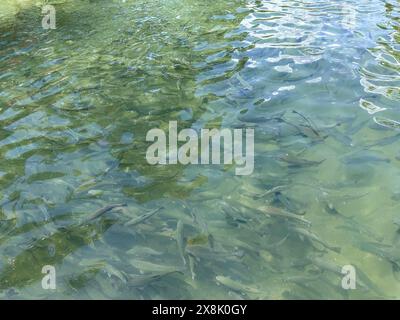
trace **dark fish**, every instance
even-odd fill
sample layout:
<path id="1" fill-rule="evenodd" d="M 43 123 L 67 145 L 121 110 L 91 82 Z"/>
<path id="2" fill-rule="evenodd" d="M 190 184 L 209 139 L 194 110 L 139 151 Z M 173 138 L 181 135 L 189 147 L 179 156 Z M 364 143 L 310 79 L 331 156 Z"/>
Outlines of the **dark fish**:
<path id="1" fill-rule="evenodd" d="M 116 208 L 126 207 L 128 205 L 124 203 L 121 204 L 116 204 L 108 205 L 98 210 L 93 214 L 87 218 L 87 221 L 90 221 L 96 219 L 106 213 Z"/>
<path id="2" fill-rule="evenodd" d="M 233 211 L 226 207 L 223 207 L 222 210 L 224 213 L 228 224 L 237 227 L 241 224 L 245 224 L 248 223 L 248 220 L 237 213 L 233 213 Z"/>
<path id="3" fill-rule="evenodd" d="M 345 164 L 350 165 L 360 164 L 364 163 L 377 162 L 382 162 L 389 163 L 390 161 L 390 159 L 371 154 L 364 154 L 366 155 L 353 156 L 349 156 L 344 158 L 343 161 Z"/>
<path id="4" fill-rule="evenodd" d="M 343 215 L 339 214 L 344 220 L 346 223 L 346 225 L 344 225 L 336 227 L 338 229 L 349 230 L 353 232 L 367 236 L 368 238 L 372 238 L 377 241 L 381 242 L 384 238 L 375 234 L 373 231 L 357 222 L 356 220 L 351 217 L 347 217 Z"/>
<path id="5" fill-rule="evenodd" d="M 393 270 L 397 272 L 400 271 L 400 254 L 397 248 L 393 246 L 380 243 L 377 243 L 368 242 L 364 243 L 360 243 L 360 249 L 367 252 L 371 253 L 391 263 L 393 267 Z"/>
<path id="6" fill-rule="evenodd" d="M 192 246 L 187 246 L 186 248 L 186 252 L 191 255 L 197 259 L 201 259 L 217 261 L 222 262 L 232 261 L 236 261 L 243 257 L 242 251 L 234 251 L 232 252 L 219 250 L 219 251 L 211 249 L 211 248 L 203 246 L 198 245 L 194 245 Z"/>
<path id="7" fill-rule="evenodd" d="M 364 121 L 360 121 L 359 123 L 353 124 L 355 123 L 354 119 L 350 122 L 354 125 L 351 125 L 346 131 L 346 135 L 351 136 L 353 136 L 363 128 L 365 127 L 370 120 L 370 118 L 368 118 L 368 119 Z"/>
<path id="8" fill-rule="evenodd" d="M 289 235 L 288 233 L 287 235 L 280 240 L 272 244 L 265 245 L 267 246 L 265 247 L 269 250 L 271 250 L 275 251 L 288 239 Z"/>
<path id="9" fill-rule="evenodd" d="M 291 126 L 297 130 L 300 135 L 304 137 L 309 138 L 315 141 L 321 141 L 328 137 L 327 136 L 323 136 L 318 132 L 314 129 L 308 125 L 304 125 L 300 124 L 301 125 L 294 124 L 286 120 L 282 119 L 283 122 L 290 126 Z"/>
<path id="10" fill-rule="evenodd" d="M 308 125 L 308 126 L 313 133 L 317 136 L 320 137 L 320 135 L 317 129 L 316 128 L 315 124 L 311 122 L 308 118 L 299 112 L 295 110 L 292 111 L 292 112 L 298 115 L 305 120 Z"/>
<path id="11" fill-rule="evenodd" d="M 308 285 L 308 283 L 320 279 L 321 275 L 322 274 L 318 274 L 313 276 L 305 275 L 299 275 L 286 277 L 283 281 L 286 282 L 291 282 Z"/>
<path id="12" fill-rule="evenodd" d="M 333 205 L 332 203 L 325 202 L 324 206 L 324 210 L 328 213 L 334 215 L 340 215 L 340 214 Z"/>
<path id="13" fill-rule="evenodd" d="M 393 219 L 393 223 L 397 226 L 400 227 L 400 217 L 397 217 Z"/>
<path id="14" fill-rule="evenodd" d="M 396 193 L 394 193 L 391 197 L 392 200 L 396 201 L 400 201 L 400 192 Z"/>
<path id="15" fill-rule="evenodd" d="M 352 217 L 348 217 L 339 212 L 334 206 L 333 204 L 327 201 L 324 201 L 324 210 L 328 213 L 339 217 L 345 221 L 346 225 L 344 225 L 336 227 L 337 229 L 341 229 L 350 230 L 359 234 L 363 234 L 380 242 L 383 241 L 383 238 L 377 235 L 373 232 L 364 226 L 359 223 Z"/>
<path id="16" fill-rule="evenodd" d="M 315 161 L 304 159 L 298 158 L 292 155 L 286 154 L 284 155 L 279 157 L 279 160 L 288 163 L 288 166 L 294 168 L 302 168 L 307 167 L 316 166 L 320 164 L 326 160 L 324 159 L 319 161 Z"/>
<path id="17" fill-rule="evenodd" d="M 215 239 L 213 235 L 209 233 L 208 236 L 208 242 L 211 249 L 214 249 L 215 247 Z"/>
<path id="18" fill-rule="evenodd" d="M 351 147 L 353 146 L 353 142 L 350 136 L 341 132 L 336 128 L 331 128 L 324 130 L 327 131 L 328 135 L 334 139 L 335 140 L 344 145 L 344 146 Z"/>
<path id="19" fill-rule="evenodd" d="M 274 198 L 274 202 L 280 204 L 287 209 L 287 210 L 297 214 L 303 215 L 305 214 L 305 210 L 302 210 L 299 205 L 294 202 L 295 201 L 291 199 L 283 194 L 279 191 L 275 193 Z"/>
<path id="20" fill-rule="evenodd" d="M 388 137 L 372 142 L 366 146 L 368 147 L 368 148 L 376 146 L 384 146 L 389 145 L 393 143 L 398 141 L 400 138 L 400 134 L 398 134 Z"/>
<path id="21" fill-rule="evenodd" d="M 239 115 L 238 118 L 239 120 L 243 122 L 258 123 L 268 122 L 269 121 L 278 119 L 278 120 L 282 118 L 285 112 L 284 110 L 283 112 L 279 112 L 272 115 L 268 117 L 266 117 L 258 115 L 249 114 L 247 113 L 243 115 Z"/>

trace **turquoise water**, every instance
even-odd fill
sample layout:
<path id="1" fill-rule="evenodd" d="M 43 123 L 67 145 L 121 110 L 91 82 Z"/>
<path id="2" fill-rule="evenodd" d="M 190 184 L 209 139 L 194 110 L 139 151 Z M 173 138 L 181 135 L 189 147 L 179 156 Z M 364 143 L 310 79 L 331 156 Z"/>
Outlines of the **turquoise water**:
<path id="1" fill-rule="evenodd" d="M 7 0 L 0 21 L 0 232 L 0 296 L 9 299 L 95 299 L 223 299 L 341 299 L 400 298 L 398 232 L 397 222 L 400 197 L 399 104 L 400 94 L 400 7 L 397 1 L 362 0 L 358 1 L 200 1 L 188 0 L 142 1 L 55 1 L 57 29 L 45 31 L 41 25 L 41 7 L 28 1 L 20 7 Z M 146 133 L 153 128 L 168 128 L 168 121 L 178 121 L 179 128 L 255 128 L 255 167 L 252 176 L 236 176 L 234 166 L 149 165 L 146 160 Z M 343 290 L 341 269 L 345 264 L 356 267 L 357 289 Z M 55 266 L 56 290 L 42 289 L 42 266 Z M 125 225 L 129 220 L 162 208 L 140 223 Z M 112 204 L 127 204 L 92 218 L 98 210 Z M 287 219 L 268 214 L 268 209 L 291 214 Z"/>

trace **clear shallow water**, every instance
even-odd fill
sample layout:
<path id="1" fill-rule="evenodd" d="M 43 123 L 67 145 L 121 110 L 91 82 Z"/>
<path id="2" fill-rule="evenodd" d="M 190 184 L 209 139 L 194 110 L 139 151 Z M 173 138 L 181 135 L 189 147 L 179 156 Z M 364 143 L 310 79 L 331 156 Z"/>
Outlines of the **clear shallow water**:
<path id="1" fill-rule="evenodd" d="M 397 268 L 400 258 L 396 220 L 400 199 L 398 126 L 384 127 L 382 118 L 399 121 L 399 5 L 393 1 L 76 1 L 57 4 L 57 30 L 45 31 L 41 28 L 40 8 L 33 5 L 4 14 L 0 42 L 0 184 L 1 188 L 0 289 L 2 298 L 169 298 L 294 299 L 399 298 L 400 285 Z M 145 160 L 147 131 L 155 127 L 167 128 L 169 120 L 178 120 L 181 128 L 255 127 L 255 170 L 251 176 L 236 177 L 233 167 L 211 166 L 149 166 Z M 295 213 L 311 222 L 311 226 L 267 216 L 258 209 L 266 204 Z M 346 291 L 341 288 L 342 277 L 337 270 L 348 264 L 356 266 L 359 282 L 357 290 Z M 57 272 L 57 290 L 42 290 L 43 265 L 54 265 Z M 144 222 L 133 226 L 123 225 L 131 219 L 161 206 L 160 211 Z M 111 211 L 94 220 L 88 220 L 100 207 L 125 202 L 126 207 Z M 183 224 L 185 267 L 176 241 L 178 220 Z M 326 246 L 301 234 L 299 229 L 317 235 Z M 314 124 L 316 134 L 302 115 Z"/>

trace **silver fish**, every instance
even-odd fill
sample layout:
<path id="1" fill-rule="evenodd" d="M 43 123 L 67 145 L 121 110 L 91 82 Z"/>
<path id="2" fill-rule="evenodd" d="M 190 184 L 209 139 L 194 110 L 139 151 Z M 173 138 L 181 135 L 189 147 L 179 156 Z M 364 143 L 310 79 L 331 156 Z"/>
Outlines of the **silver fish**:
<path id="1" fill-rule="evenodd" d="M 242 258 L 243 254 L 241 250 L 232 252 L 219 250 L 220 251 L 212 250 L 211 248 L 203 246 L 198 245 L 194 245 L 192 246 L 187 246 L 186 248 L 186 252 L 194 257 L 198 259 L 202 259 L 211 260 L 222 262 L 232 261 L 236 261 L 241 258 Z"/>
<path id="2" fill-rule="evenodd" d="M 278 185 L 280 186 L 276 186 L 268 190 L 261 194 L 256 194 L 252 197 L 257 198 L 262 198 L 267 196 L 268 195 L 276 193 L 274 192 L 279 192 L 284 190 L 284 189 L 288 187 L 285 185 Z"/>
<path id="3" fill-rule="evenodd" d="M 132 265 L 139 270 L 145 272 L 164 272 L 175 271 L 178 269 L 174 266 L 169 266 L 161 264 L 158 264 L 147 261 L 135 259 L 131 259 L 130 261 L 131 265 Z"/>
<path id="4" fill-rule="evenodd" d="M 134 218 L 124 224 L 124 226 L 133 226 L 143 222 L 151 217 L 158 212 L 164 208 L 162 207 L 158 208 L 157 208 L 142 215 Z"/>
<path id="5" fill-rule="evenodd" d="M 191 276 L 192 280 L 195 280 L 196 276 L 197 276 L 195 272 L 195 259 L 192 255 L 188 255 L 189 264 L 189 268 L 191 273 Z"/>
<path id="6" fill-rule="evenodd" d="M 243 284 L 228 277 L 222 276 L 216 276 L 216 278 L 217 282 L 223 285 L 232 290 L 240 292 L 256 294 L 260 294 L 261 292 L 259 289 Z"/>
<path id="7" fill-rule="evenodd" d="M 286 196 L 279 191 L 274 194 L 274 202 L 277 202 L 284 206 L 283 207 L 292 212 L 296 212 L 297 214 L 304 215 L 305 213 L 306 212 L 300 208 L 304 206 L 302 206 L 298 203 L 296 202 L 292 199 Z"/>
<path id="8" fill-rule="evenodd" d="M 368 148 L 376 146 L 384 146 L 392 144 L 400 139 L 400 134 L 395 134 L 395 135 L 380 139 L 381 140 L 377 140 L 373 142 L 372 142 L 367 146 Z"/>
<path id="9" fill-rule="evenodd" d="M 316 128 L 315 124 L 305 116 L 299 112 L 295 110 L 292 110 L 292 113 L 299 115 L 301 118 L 305 120 L 308 125 L 308 126 L 313 133 L 317 136 L 319 137 L 320 135 L 317 129 Z"/>
<path id="10" fill-rule="evenodd" d="M 400 271 L 400 255 L 397 248 L 390 245 L 383 244 L 379 243 L 368 242 L 366 243 L 361 243 L 360 245 L 360 249 L 367 252 L 371 253 L 377 256 L 390 262 L 392 265 L 395 271 Z"/>
<path id="11" fill-rule="evenodd" d="M 350 136 L 341 132 L 336 128 L 329 128 L 331 129 L 326 129 L 330 137 L 344 145 L 344 146 L 351 147 L 353 146 L 353 142 Z"/>
<path id="12" fill-rule="evenodd" d="M 152 274 L 146 275 L 140 275 L 130 276 L 127 282 L 128 286 L 131 287 L 143 287 L 166 276 L 176 273 L 182 273 L 181 271 L 177 270 L 172 270 L 174 271 L 170 271 Z"/>
<path id="13" fill-rule="evenodd" d="M 295 232 L 299 234 L 299 235 L 308 239 L 319 243 L 326 248 L 335 252 L 339 253 L 341 252 L 341 248 L 340 247 L 332 246 L 328 244 L 320 238 L 317 235 L 306 229 L 297 227 L 298 226 L 291 226 L 290 229 Z"/>
<path id="14" fill-rule="evenodd" d="M 308 259 L 316 266 L 322 271 L 328 271 L 338 275 L 341 279 L 343 277 L 342 266 L 336 264 L 328 260 L 319 257 L 313 256 L 309 256 Z M 383 297 L 386 296 L 369 278 L 361 269 L 354 265 L 357 271 L 357 279 L 356 281 L 359 286 L 365 290 L 372 290 L 379 295 Z"/>
<path id="15" fill-rule="evenodd" d="M 373 162 L 384 162 L 389 163 L 390 159 L 381 156 L 373 153 L 367 152 L 362 152 L 358 154 L 357 154 L 353 156 L 353 155 L 348 156 L 343 159 L 343 162 L 348 165 L 354 164 L 356 165 L 364 163 Z"/>
<path id="16" fill-rule="evenodd" d="M 311 222 L 303 217 L 285 210 L 283 209 L 271 206 L 263 206 L 258 208 L 258 210 L 270 216 L 275 217 L 279 217 L 284 219 L 297 221 L 307 225 L 311 225 Z"/>
<path id="17" fill-rule="evenodd" d="M 163 253 L 159 251 L 153 249 L 149 247 L 138 246 L 134 246 L 134 247 L 126 252 L 127 254 L 131 255 L 142 256 L 140 257 L 147 256 L 161 256 Z"/>
<path id="18" fill-rule="evenodd" d="M 186 260 L 184 254 L 184 246 L 183 227 L 183 223 L 180 219 L 177 224 L 176 234 L 176 238 L 179 251 L 181 258 L 184 264 L 185 266 L 186 264 Z"/>

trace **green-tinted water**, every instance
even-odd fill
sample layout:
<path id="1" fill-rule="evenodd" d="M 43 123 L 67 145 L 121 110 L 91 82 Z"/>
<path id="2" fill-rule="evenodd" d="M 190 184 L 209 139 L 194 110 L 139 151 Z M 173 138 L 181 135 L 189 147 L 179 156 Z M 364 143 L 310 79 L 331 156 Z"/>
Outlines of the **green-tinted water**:
<path id="1" fill-rule="evenodd" d="M 400 198 L 399 125 L 382 119 L 400 120 L 399 104 L 400 94 L 400 4 L 395 1 L 362 0 L 358 1 L 214 1 L 174 0 L 154 1 L 132 0 L 70 1 L 56 3 L 57 30 L 46 31 L 41 28 L 41 8 L 32 1 L 6 1 L 1 5 L 0 72 L 0 293 L 2 298 L 226 298 L 281 299 L 304 298 L 400 298 L 398 234 L 396 222 Z M 145 156 L 149 143 L 144 140 L 150 128 L 167 128 L 170 120 L 178 120 L 180 128 L 255 127 L 255 170 L 251 176 L 236 176 L 232 166 L 148 166 Z M 345 264 L 356 267 L 358 283 L 356 290 L 343 290 L 340 270 Z M 43 265 L 54 265 L 57 276 L 57 290 L 44 290 L 41 285 Z M 258 209 L 266 206 L 281 208 L 311 222 L 311 227 L 294 218 L 284 219 L 267 215 Z M 114 209 L 95 219 L 88 219 L 99 209 L 118 202 L 128 206 Z M 141 223 L 125 225 L 129 220 L 161 207 L 160 211 Z M 176 232 L 178 221 L 182 232 Z"/>

